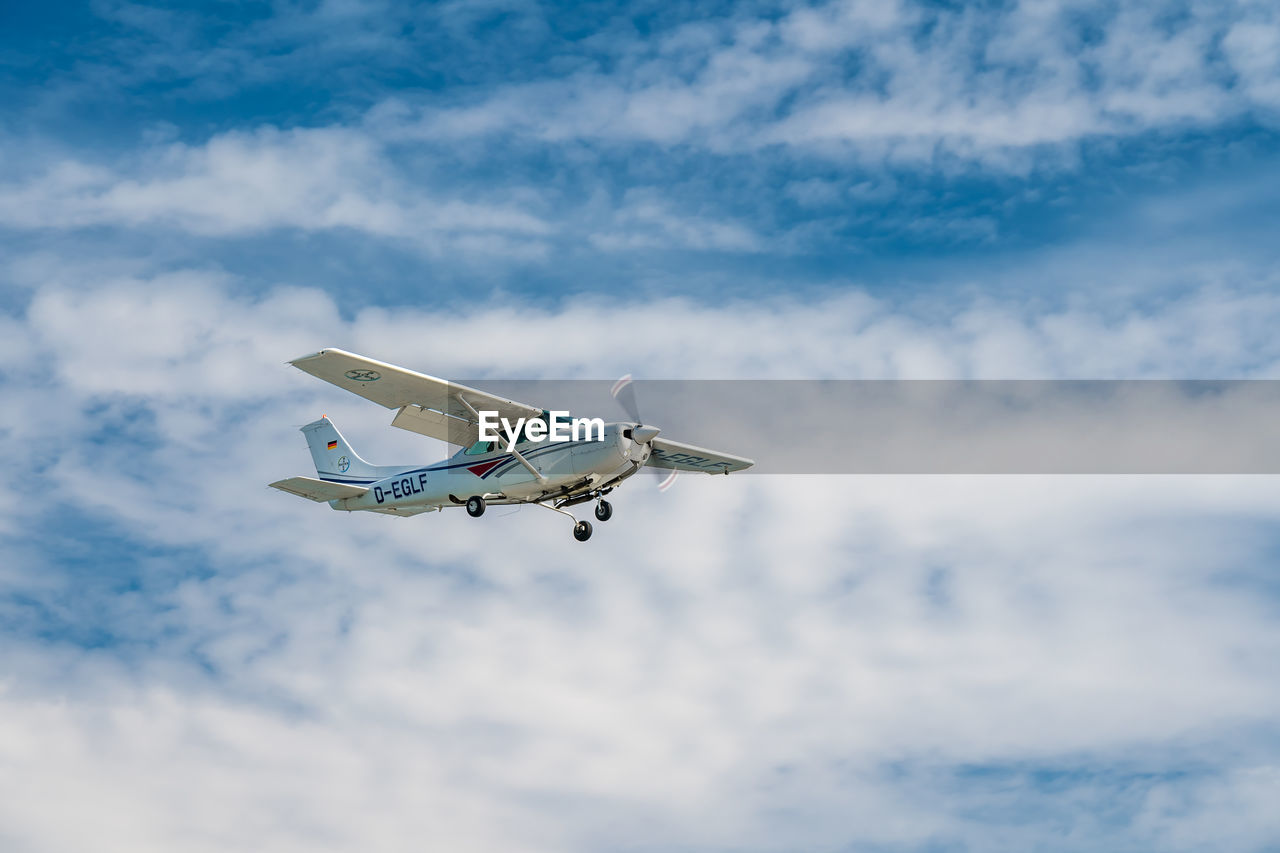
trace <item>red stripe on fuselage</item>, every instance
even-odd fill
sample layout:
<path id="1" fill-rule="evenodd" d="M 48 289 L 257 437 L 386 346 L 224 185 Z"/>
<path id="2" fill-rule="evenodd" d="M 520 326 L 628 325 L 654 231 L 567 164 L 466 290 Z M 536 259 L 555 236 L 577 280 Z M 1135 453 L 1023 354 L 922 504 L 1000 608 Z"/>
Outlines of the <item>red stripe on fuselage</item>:
<path id="1" fill-rule="evenodd" d="M 478 464 L 473 466 L 470 466 L 466 469 L 478 477 L 482 477 L 490 471 L 505 461 L 505 459 L 498 459 Z"/>

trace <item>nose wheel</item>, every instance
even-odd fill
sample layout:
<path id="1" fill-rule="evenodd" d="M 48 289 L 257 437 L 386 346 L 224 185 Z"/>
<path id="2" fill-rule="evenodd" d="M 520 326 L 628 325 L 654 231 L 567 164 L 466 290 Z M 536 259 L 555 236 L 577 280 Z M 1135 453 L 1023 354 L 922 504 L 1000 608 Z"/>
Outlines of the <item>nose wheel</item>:
<path id="1" fill-rule="evenodd" d="M 591 523 L 585 520 L 577 520 L 573 514 L 567 510 L 553 504 L 534 500 L 531 505 L 539 506 L 564 515 L 574 521 L 573 536 L 579 543 L 589 540 L 593 532 Z M 597 508 L 597 517 L 601 518 L 599 508 Z M 608 514 L 603 517 L 607 518 Z"/>
<path id="2" fill-rule="evenodd" d="M 612 516 L 613 512 L 612 505 L 607 501 L 602 499 L 596 505 L 594 513 L 597 520 L 601 522 L 608 521 Z"/>

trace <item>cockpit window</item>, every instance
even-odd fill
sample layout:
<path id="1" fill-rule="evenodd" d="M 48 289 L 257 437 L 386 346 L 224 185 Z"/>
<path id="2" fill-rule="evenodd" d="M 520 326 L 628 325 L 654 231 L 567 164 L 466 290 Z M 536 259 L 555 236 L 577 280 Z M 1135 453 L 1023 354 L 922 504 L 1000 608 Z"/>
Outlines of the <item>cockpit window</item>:
<path id="1" fill-rule="evenodd" d="M 529 427 L 534 421 L 541 420 L 545 420 L 545 417 L 539 417 L 537 418 L 530 418 L 522 428 L 517 443 L 519 445 L 525 445 L 531 441 L 529 434 Z"/>
<path id="2" fill-rule="evenodd" d="M 481 455 L 490 452 L 495 446 L 495 442 L 479 441 L 469 447 L 464 451 L 464 455 L 472 456 Z"/>

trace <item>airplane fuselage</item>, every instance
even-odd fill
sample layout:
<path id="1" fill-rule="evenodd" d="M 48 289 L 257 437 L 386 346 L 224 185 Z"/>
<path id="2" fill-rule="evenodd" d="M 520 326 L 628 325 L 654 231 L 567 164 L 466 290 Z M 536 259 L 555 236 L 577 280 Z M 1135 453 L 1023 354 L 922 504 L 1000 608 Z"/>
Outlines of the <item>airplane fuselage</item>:
<path id="1" fill-rule="evenodd" d="M 528 467 L 514 454 L 501 447 L 486 451 L 468 447 L 446 460 L 427 466 L 410 467 L 377 479 L 322 473 L 322 480 L 366 487 L 368 491 L 358 496 L 329 502 L 334 508 L 347 511 L 368 510 L 385 512 L 411 509 L 419 511 L 457 505 L 476 494 L 491 502 L 522 502 L 552 496 L 570 496 L 604 489 L 634 474 L 649 458 L 651 446 L 628 438 L 631 424 L 606 424 L 602 439 L 556 442 L 522 442 L 514 448 L 528 462 Z"/>

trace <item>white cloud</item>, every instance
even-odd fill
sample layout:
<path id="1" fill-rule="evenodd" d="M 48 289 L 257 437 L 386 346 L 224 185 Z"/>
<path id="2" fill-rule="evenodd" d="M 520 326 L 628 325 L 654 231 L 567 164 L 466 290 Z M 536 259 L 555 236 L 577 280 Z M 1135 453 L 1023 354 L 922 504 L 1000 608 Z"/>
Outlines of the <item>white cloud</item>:
<path id="1" fill-rule="evenodd" d="M 1060 806 L 1079 831 L 1069 846 L 1103 847 L 1114 834 L 1171 849 L 1194 848 L 1212 818 L 1230 814 L 1235 840 L 1266 837 L 1276 757 L 1264 747 L 1242 762 L 1250 728 L 1271 726 L 1280 695 L 1272 669 L 1280 639 L 1260 569 L 1280 504 L 1266 478 L 684 478 L 667 494 L 633 483 L 617 495 L 618 514 L 585 547 L 571 541 L 564 519 L 532 508 L 475 521 L 459 513 L 405 520 L 340 515 L 263 487 L 308 465 L 295 426 L 326 410 L 380 461 L 423 450 L 419 439 L 386 428 L 387 413 L 284 367 L 284 359 L 333 343 L 437 373 L 598 375 L 643 363 L 647 375 L 988 375 L 1012 368 L 1053 377 L 1089 369 L 1155 375 L 1209 362 L 1246 373 L 1269 344 L 1232 331 L 1280 311 L 1271 295 L 1202 290 L 1144 319 L 1082 305 L 1049 321 L 1008 306 L 977 304 L 940 323 L 858 296 L 708 307 L 676 300 L 458 311 L 369 309 L 345 319 L 325 293 L 293 288 L 247 298 L 225 277 L 174 274 L 34 289 L 29 309 L 8 324 L 22 341 L 4 378 L 10 439 L 50 459 L 40 472 L 9 466 L 7 493 L 34 481 L 57 502 L 25 501 L 16 511 L 23 530 L 74 508 L 148 548 L 172 548 L 134 594 L 95 598 L 93 614 L 124 643 L 95 650 L 12 636 L 0 706 L 0 761 L 7 767 L 0 812 L 7 837 L 34 849 L 401 849 L 425 845 L 464 850 L 611 849 L 622 836 L 659 847 L 767 849 L 944 841 L 992 847 L 991 830 L 971 815 L 1049 796 L 1028 787 L 951 781 L 964 765 L 1134 763 L 1157 776 L 1172 762 L 1221 768 L 1220 777 L 1140 786 L 1126 827 L 1089 825 L 1087 793 L 1106 781 L 1085 781 L 1082 804 Z M 137 438 L 87 441 L 121 407 L 143 411 Z M 1007 849 L 1033 847 L 1046 828 L 1034 819 L 1004 823 Z M 0 582 L 31 595 L 35 567 L 21 561 Z M 1168 796 L 1189 798 L 1184 814 L 1161 807 Z M 482 329 L 500 346 L 466 347 Z"/>
<path id="2" fill-rule="evenodd" d="M 872 160 L 943 162 L 950 156 L 1004 168 L 1024 169 L 1018 149 L 1071 144 L 1097 136 L 1124 136 L 1188 125 L 1209 125 L 1274 106 L 1277 73 L 1266 49 L 1280 31 L 1273 16 L 1247 4 L 1194 3 L 1177 9 L 1158 3 L 1111 8 L 1102 5 L 1023 3 L 995 8 L 942 9 L 897 2 L 835 2 L 794 9 L 774 23 L 744 18 L 711 27 L 700 21 L 662 34 L 648 42 L 619 44 L 609 71 L 579 71 L 569 77 L 514 84 L 468 104 L 427 109 L 418 122 L 385 124 L 390 131 L 438 139 L 456 139 L 505 131 L 553 142 L 575 139 L 696 146 L 735 153 L 779 145 L 798 151 L 851 151 Z"/>
<path id="3" fill-rule="evenodd" d="M 235 131 L 219 134 L 198 147 L 175 142 L 145 152 L 127 167 L 112 169 L 71 161 L 59 162 L 37 178 L 0 187 L 0 223 L 27 228 L 70 228 L 97 225 L 178 227 L 194 233 L 217 236 L 248 234 L 278 228 L 314 230 L 347 229 L 408 241 L 435 253 L 479 242 L 487 251 L 528 256 L 542 254 L 541 240 L 552 229 L 545 221 L 515 205 L 432 195 L 420 186 L 408 185 L 387 160 L 380 146 L 362 132 L 341 128 L 280 130 L 263 128 L 251 133 Z"/>
<path id="4" fill-rule="evenodd" d="M 594 46 L 613 60 L 606 64 L 579 62 L 563 75 L 442 95 L 438 101 L 385 100 L 352 125 L 227 131 L 197 143 L 153 139 L 133 156 L 47 156 L 16 140 L 21 165 L 0 186 L 0 224 L 29 230 L 110 226 L 177 230 L 218 237 L 244 237 L 276 229 L 350 231 L 416 247 L 438 258 L 541 260 L 570 245 L 606 251 L 665 249 L 748 253 L 810 249 L 813 234 L 829 246 L 847 221 L 833 218 L 851 199 L 827 178 L 795 178 L 788 193 L 825 215 L 783 232 L 778 220 L 714 187 L 723 175 L 672 187 L 647 168 L 620 174 L 595 157 L 612 146 L 638 144 L 700 156 L 713 152 L 715 168 L 753 171 L 781 151 L 784 163 L 811 163 L 828 153 L 864 164 L 970 170 L 975 163 L 1021 174 L 1045 163 L 1074 167 L 1077 142 L 1196 126 L 1202 128 L 1274 111 L 1276 70 L 1266 57 L 1280 27 L 1266 9 L 1192 3 L 1181 16 L 1157 6 L 1095 7 L 1026 3 L 994 10 L 927 9 L 913 4 L 831 4 L 794 10 L 775 22 L 743 18 L 686 24 L 642 42 L 617 37 Z M 917 240 L 921 230 L 964 244 L 991 240 L 1000 233 L 990 210 L 931 218 L 906 191 L 903 220 L 883 219 L 895 232 Z M 852 183 L 853 201 L 885 202 L 900 188 L 890 177 L 871 182 L 861 175 L 834 178 Z M 559 172 L 547 184 L 530 146 L 555 146 Z M 520 165 L 518 174 L 501 168 L 506 157 Z M 603 201 L 617 184 L 619 202 Z"/>
<path id="5" fill-rule="evenodd" d="M 627 192 L 622 202 L 613 212 L 610 225 L 600 228 L 588 238 L 593 246 L 608 251 L 652 248 L 667 249 L 671 248 L 710 251 L 756 252 L 764 248 L 764 240 L 741 223 L 679 213 L 658 191 L 633 189 Z"/>
<path id="6" fill-rule="evenodd" d="M 1255 4 L 1249 16 L 1233 24 L 1222 40 L 1222 47 L 1238 77 L 1239 84 L 1244 87 L 1252 99 L 1273 109 L 1280 108 L 1280 16 L 1270 4 Z"/>
<path id="7" fill-rule="evenodd" d="M 948 846 L 982 849 L 1252 849 L 1275 837 L 1278 788 L 1274 533 L 1280 507 L 1271 478 L 687 477 L 663 495 L 636 481 L 616 495 L 617 516 L 580 547 L 562 518 L 536 509 L 398 519 L 341 515 L 264 487 L 310 465 L 296 427 L 325 411 L 376 462 L 432 457 L 438 446 L 387 427 L 388 413 L 287 368 L 285 359 L 333 344 L 445 376 L 984 378 L 1278 376 L 1276 276 L 1232 261 L 1190 264 L 1072 244 L 1007 272 L 949 270 L 944 299 L 910 281 L 888 298 L 841 292 L 714 302 L 605 291 L 551 305 L 504 293 L 476 304 L 386 309 L 301 287 L 253 294 L 232 274 L 101 258 L 77 264 L 55 249 L 9 261 L 10 315 L 0 314 L 0 519 L 5 662 L 0 685 L 0 845 L 20 850 L 320 850 L 813 849 Z M 25 230 L 112 226 L 243 238 L 278 229 L 360 232 L 447 254 L 537 256 L 566 235 L 605 250 L 664 248 L 751 252 L 770 247 L 759 227 L 648 187 L 587 208 L 582 228 L 529 190 L 471 194 L 410 176 L 396 146 L 422 139 L 457 143 L 507 132 L 542 143 L 636 143 L 722 152 L 825 152 L 928 163 L 959 159 L 1027 169 L 1033 148 L 1223 120 L 1276 105 L 1275 10 L 1193 3 L 1177 16 L 1158 8 L 1039 4 L 948 11 L 886 1 L 797 8 L 774 23 L 742 19 L 686 25 L 647 42 L 595 40 L 611 61 L 426 109 L 387 102 L 357 128 L 233 131 L 191 145 L 156 136 L 140 155 L 103 162 L 62 158 L 0 187 L 0 223 Z M 399 19 L 329 2 L 276 20 L 207 57 L 198 85 L 217 85 L 219 67 L 266 79 L 285 66 L 244 64 L 262 44 L 361 31 L 357 47 L 396 50 Z M 1182 234 L 1242 209 L 1234 198 L 1189 195 L 1152 204 L 1140 227 Z M 802 205 L 884 202 L 900 190 L 892 177 L 856 182 L 797 178 L 788 191 Z M 182 20 L 117 6 L 137 27 L 181 36 Z M 992 232 L 980 213 L 911 227 Z"/>

